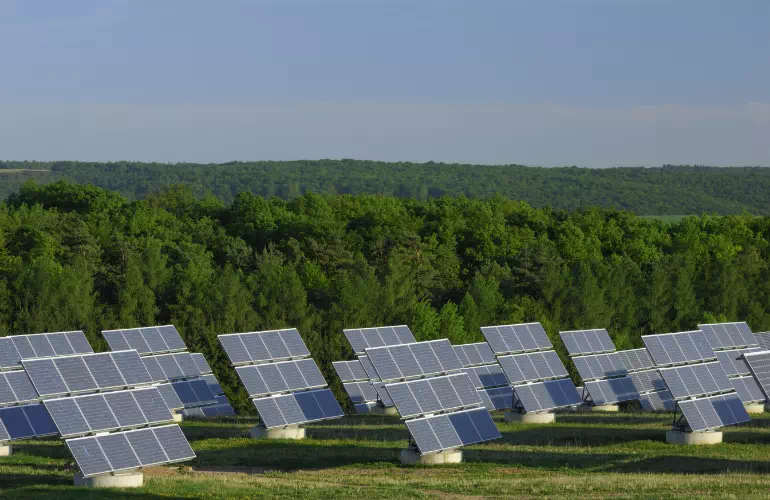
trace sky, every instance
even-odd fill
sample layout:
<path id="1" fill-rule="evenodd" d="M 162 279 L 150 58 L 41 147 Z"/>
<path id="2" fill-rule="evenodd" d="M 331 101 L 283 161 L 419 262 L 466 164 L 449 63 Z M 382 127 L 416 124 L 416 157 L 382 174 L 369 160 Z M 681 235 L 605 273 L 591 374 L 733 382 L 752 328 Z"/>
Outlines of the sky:
<path id="1" fill-rule="evenodd" d="M 767 0 L 463 1 L 394 0 L 218 1 L 0 0 L 0 160 L 40 160 L 210 162 L 331 158 L 557 166 L 655 166 L 667 163 L 770 166 L 770 4 Z"/>

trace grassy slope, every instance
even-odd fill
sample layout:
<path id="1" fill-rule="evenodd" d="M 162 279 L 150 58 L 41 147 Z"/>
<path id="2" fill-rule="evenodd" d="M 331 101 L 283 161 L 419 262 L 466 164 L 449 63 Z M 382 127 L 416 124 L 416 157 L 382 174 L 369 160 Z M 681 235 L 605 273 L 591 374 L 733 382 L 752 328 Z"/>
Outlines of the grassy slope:
<path id="1" fill-rule="evenodd" d="M 249 423 L 187 423 L 184 427 L 199 458 L 180 471 L 170 468 L 156 468 L 145 471 L 145 488 L 120 492 L 79 490 L 71 486 L 72 477 L 71 460 L 64 446 L 57 441 L 31 441 L 17 445 L 17 454 L 0 460 L 0 495 L 4 498 L 156 498 L 324 498 L 457 498 L 550 496 L 564 498 L 690 498 L 706 496 L 720 497 L 767 498 L 770 487 L 770 416 L 755 417 L 750 424 L 726 430 L 724 444 L 707 447 L 679 447 L 662 442 L 672 416 L 641 414 L 599 415 L 559 415 L 555 425 L 531 426 L 499 423 L 504 439 L 466 449 L 464 465 L 405 468 L 397 463 L 398 452 L 407 445 L 405 427 L 396 420 L 372 419 L 349 419 L 341 424 L 313 426 L 308 432 L 312 438 L 300 442 L 251 440 L 244 437 Z"/>

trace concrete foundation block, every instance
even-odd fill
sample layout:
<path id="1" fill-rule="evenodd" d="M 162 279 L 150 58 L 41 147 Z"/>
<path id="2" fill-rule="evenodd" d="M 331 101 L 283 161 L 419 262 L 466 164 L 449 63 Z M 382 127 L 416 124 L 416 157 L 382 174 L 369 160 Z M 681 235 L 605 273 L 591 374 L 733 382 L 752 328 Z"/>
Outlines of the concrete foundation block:
<path id="1" fill-rule="evenodd" d="M 79 487 L 94 488 L 137 488 L 143 486 L 143 472 L 139 471 L 131 471 L 133 472 L 100 475 L 84 478 L 81 473 L 76 473 L 74 477 L 74 485 Z"/>
<path id="2" fill-rule="evenodd" d="M 507 410 L 504 416 L 506 422 L 529 424 L 546 424 L 555 422 L 555 413 L 520 413 Z"/>
<path id="3" fill-rule="evenodd" d="M 12 446 L 9 444 L 0 444 L 0 456 L 10 456 L 12 453 Z"/>
<path id="4" fill-rule="evenodd" d="M 291 426 L 283 428 L 277 428 L 265 429 L 267 428 L 257 426 L 250 430 L 250 437 L 257 439 L 293 439 L 297 440 L 306 438 L 306 429 L 296 426 Z"/>
<path id="5" fill-rule="evenodd" d="M 620 407 L 615 404 L 609 404 L 608 405 L 590 406 L 586 406 L 582 407 L 582 411 L 597 412 L 620 412 Z"/>
<path id="6" fill-rule="evenodd" d="M 721 443 L 723 442 L 723 432 L 684 432 L 673 430 L 671 430 L 666 432 L 666 442 L 671 444 L 686 445 L 709 445 Z"/>
<path id="7" fill-rule="evenodd" d="M 764 403 L 753 403 L 751 404 L 745 404 L 744 406 L 748 414 L 756 414 L 763 413 L 766 411 L 766 407 Z"/>
<path id="8" fill-rule="evenodd" d="M 183 414 L 180 412 L 173 412 L 172 414 L 174 421 L 174 422 L 179 423 L 183 422 L 184 418 Z"/>
<path id="9" fill-rule="evenodd" d="M 394 407 L 389 407 L 375 406 L 371 408 L 369 413 L 372 415 L 389 416 L 399 416 L 398 410 Z"/>
<path id="10" fill-rule="evenodd" d="M 461 450 L 450 450 L 441 452 L 422 455 L 411 449 L 401 450 L 400 457 L 401 464 L 410 465 L 420 464 L 427 465 L 450 464 L 462 463 L 462 459 L 463 455 Z"/>

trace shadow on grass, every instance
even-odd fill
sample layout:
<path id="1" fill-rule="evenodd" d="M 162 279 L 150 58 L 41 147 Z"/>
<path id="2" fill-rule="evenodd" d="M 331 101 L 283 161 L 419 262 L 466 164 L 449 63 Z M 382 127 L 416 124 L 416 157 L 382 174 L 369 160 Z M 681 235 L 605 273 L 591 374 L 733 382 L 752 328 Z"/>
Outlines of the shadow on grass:
<path id="1" fill-rule="evenodd" d="M 375 446 L 367 446 L 365 441 L 325 442 L 312 439 L 295 441 L 287 440 L 249 440 L 237 443 L 231 442 L 221 448 L 216 448 L 216 443 L 210 448 L 196 449 L 197 459 L 189 465 L 209 467 L 254 467 L 272 470 L 322 469 L 357 464 L 364 464 L 380 462 L 398 462 L 400 450 L 406 448 L 407 442 L 405 437 L 400 443 Z"/>
<path id="2" fill-rule="evenodd" d="M 640 427 L 636 428 L 630 427 L 610 432 L 606 429 L 595 427 L 588 427 L 549 425 L 541 425 L 539 426 L 526 426 L 519 429 L 510 430 L 502 429 L 502 440 L 495 441 L 511 445 L 546 446 L 597 446 L 638 441 L 665 441 L 665 428 L 650 428 Z"/>
<path id="3" fill-rule="evenodd" d="M 27 499 L 34 496 L 35 500 L 44 499 L 108 499 L 113 500 L 117 498 L 123 499 L 123 498 L 135 500 L 155 500 L 168 499 L 169 495 L 158 495 L 150 493 L 128 489 L 99 489 L 77 488 L 74 487 L 63 490 L 59 488 L 53 489 L 42 487 L 38 485 L 34 487 L 20 487 L 2 490 L 2 499 Z M 174 496 L 173 498 L 184 500 L 193 500 L 193 497 L 188 497 Z"/>
<path id="4" fill-rule="evenodd" d="M 705 474 L 709 475 L 731 473 L 766 474 L 770 471 L 770 462 L 675 455 L 658 455 L 654 456 L 634 454 L 585 453 L 531 452 L 533 451 L 517 452 L 482 449 L 464 449 L 464 462 L 494 463 L 501 465 L 542 469 L 569 469 L 595 472 L 634 473 Z"/>

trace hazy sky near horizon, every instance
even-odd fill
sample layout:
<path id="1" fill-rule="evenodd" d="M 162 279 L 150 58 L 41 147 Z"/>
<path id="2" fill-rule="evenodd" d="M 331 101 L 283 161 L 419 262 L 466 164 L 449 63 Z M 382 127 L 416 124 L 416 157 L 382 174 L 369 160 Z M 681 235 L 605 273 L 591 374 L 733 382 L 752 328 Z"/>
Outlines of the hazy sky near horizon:
<path id="1" fill-rule="evenodd" d="M 16 1 L 0 0 L 0 159 L 113 161 L 117 160 L 219 162 L 234 160 L 325 158 L 596 166 L 692 163 L 719 165 L 770 165 L 770 3 L 766 0 L 466 1 L 388 0 L 178 1 Z"/>

